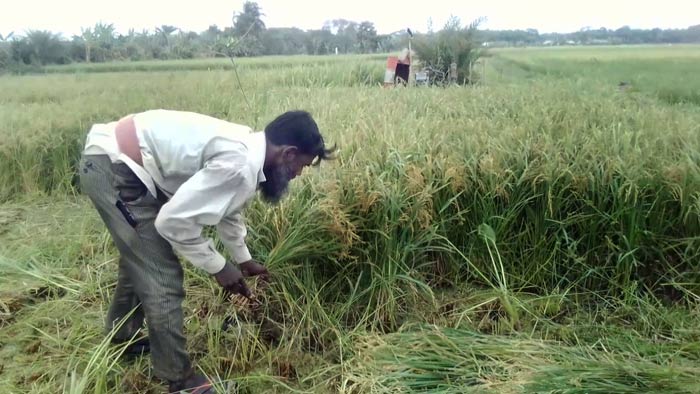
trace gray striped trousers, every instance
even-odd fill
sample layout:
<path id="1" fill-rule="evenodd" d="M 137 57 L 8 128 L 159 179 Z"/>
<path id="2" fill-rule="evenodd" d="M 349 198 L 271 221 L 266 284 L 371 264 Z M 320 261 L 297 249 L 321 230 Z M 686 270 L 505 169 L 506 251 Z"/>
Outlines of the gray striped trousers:
<path id="1" fill-rule="evenodd" d="M 108 312 L 106 328 L 110 333 L 114 329 L 114 340 L 128 340 L 139 332 L 145 319 L 150 343 L 152 363 L 155 375 L 162 379 L 173 381 L 184 379 L 191 373 L 191 365 L 186 349 L 186 339 L 183 333 L 183 313 L 182 304 L 185 294 L 183 286 L 183 269 L 170 244 L 158 234 L 154 225 L 156 217 L 163 203 L 153 196 L 129 168 L 124 163 L 112 163 L 107 155 L 84 155 L 79 167 L 82 192 L 88 195 L 108 229 L 120 253 L 117 284 Z"/>

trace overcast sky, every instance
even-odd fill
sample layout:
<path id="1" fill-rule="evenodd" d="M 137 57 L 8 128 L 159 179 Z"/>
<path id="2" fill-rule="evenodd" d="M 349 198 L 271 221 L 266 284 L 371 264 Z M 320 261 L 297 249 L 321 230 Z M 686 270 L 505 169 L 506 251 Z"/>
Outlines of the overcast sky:
<path id="1" fill-rule="evenodd" d="M 258 0 L 264 14 L 263 20 L 268 27 L 298 27 L 304 29 L 320 29 L 326 20 L 341 18 L 357 21 L 369 20 L 374 23 L 379 33 L 389 33 L 409 27 L 416 31 L 426 31 L 430 17 L 437 31 L 451 14 L 457 16 L 465 23 L 479 17 L 486 17 L 487 21 L 482 27 L 490 29 L 517 29 L 534 28 L 542 32 L 572 32 L 588 26 L 594 28 L 605 27 L 615 29 L 625 25 L 635 28 L 683 28 L 700 23 L 700 0 L 669 0 L 659 1 L 637 0 L 484 0 L 478 1 L 456 0 L 402 1 L 368 0 Z M 0 0 L 0 34 L 5 35 L 13 30 L 18 35 L 29 29 L 42 29 L 61 33 L 66 37 L 79 33 L 81 27 L 89 27 L 100 21 L 114 24 L 118 32 L 125 33 L 131 28 L 142 30 L 165 24 L 200 33 L 213 23 L 221 27 L 230 26 L 232 13 L 242 9 L 243 0 L 122 0 L 118 1 L 80 0 Z"/>

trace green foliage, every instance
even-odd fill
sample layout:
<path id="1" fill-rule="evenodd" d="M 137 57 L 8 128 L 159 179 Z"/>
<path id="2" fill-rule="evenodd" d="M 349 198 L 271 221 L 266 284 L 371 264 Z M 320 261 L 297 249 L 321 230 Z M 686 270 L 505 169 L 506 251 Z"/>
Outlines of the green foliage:
<path id="1" fill-rule="evenodd" d="M 368 21 L 364 21 L 358 26 L 357 33 L 357 48 L 360 53 L 371 53 L 376 51 L 378 42 L 377 44 L 378 39 L 376 30 L 373 24 Z"/>
<path id="2" fill-rule="evenodd" d="M 477 35 L 479 20 L 473 22 L 468 26 L 462 27 L 458 18 L 452 17 L 441 31 L 418 36 L 415 41 L 414 47 L 417 55 L 422 64 L 438 71 L 444 75 L 449 73 L 451 64 L 455 63 L 457 68 L 458 82 L 469 84 L 476 82 L 477 78 L 476 72 L 472 70 L 472 66 L 484 53 Z"/>
<path id="3" fill-rule="evenodd" d="M 253 37 L 259 38 L 266 28 L 264 23 L 261 18 L 263 16 L 261 9 L 257 3 L 249 1 L 246 1 L 243 6 L 243 11 L 239 14 L 234 16 L 234 24 L 233 28 L 236 36 L 241 37 L 247 34 Z"/>
<path id="4" fill-rule="evenodd" d="M 13 36 L 15 32 L 11 32 L 4 35 L 0 34 L 0 73 L 4 69 L 8 67 L 12 59 L 10 40 Z"/>
<path id="5" fill-rule="evenodd" d="M 234 23 L 232 31 L 233 35 L 228 44 L 228 49 L 227 54 L 238 57 L 251 56 L 258 56 L 264 54 L 264 49 L 262 40 L 266 28 L 264 23 L 261 18 L 262 14 L 260 7 L 254 2 L 246 1 L 242 12 L 234 16 Z"/>
<path id="6" fill-rule="evenodd" d="M 11 42 L 11 48 L 12 58 L 16 61 L 25 64 L 36 64 L 40 65 L 51 64 L 65 64 L 71 62 L 66 53 L 66 43 L 62 41 L 59 35 L 47 31 L 31 30 L 22 39 L 16 39 Z"/>

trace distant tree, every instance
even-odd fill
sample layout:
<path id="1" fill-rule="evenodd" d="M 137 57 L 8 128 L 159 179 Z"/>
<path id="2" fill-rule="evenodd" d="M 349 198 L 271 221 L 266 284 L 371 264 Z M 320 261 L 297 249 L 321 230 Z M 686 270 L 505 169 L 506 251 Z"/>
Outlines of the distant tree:
<path id="1" fill-rule="evenodd" d="M 156 33 L 159 34 L 162 39 L 168 54 L 172 51 L 170 35 L 179 29 L 175 26 L 167 25 L 161 25 L 160 27 L 156 27 Z"/>
<path id="2" fill-rule="evenodd" d="M 402 30 L 400 31 L 385 35 L 381 35 L 377 37 L 377 43 L 378 51 L 383 52 L 387 52 L 399 50 L 405 47 L 407 39 L 407 35 L 406 31 Z"/>
<path id="3" fill-rule="evenodd" d="M 302 54 L 306 53 L 306 44 L 305 40 L 308 33 L 298 28 L 270 28 L 265 31 L 261 42 L 264 49 L 264 54 L 271 55 L 283 55 Z"/>
<path id="4" fill-rule="evenodd" d="M 221 39 L 223 32 L 219 29 L 217 25 L 210 25 L 207 30 L 206 30 L 200 34 L 200 40 L 202 44 L 212 49 L 216 43 Z"/>
<path id="5" fill-rule="evenodd" d="M 695 25 L 691 26 L 687 29 L 685 33 L 684 42 L 692 43 L 690 42 L 700 43 L 700 23 L 699 25 Z"/>
<path id="6" fill-rule="evenodd" d="M 114 55 L 113 51 L 116 43 L 116 33 L 114 25 L 98 22 L 90 29 L 83 30 L 83 37 L 85 41 L 86 49 L 86 57 L 87 61 L 103 62 L 114 59 Z"/>
<path id="7" fill-rule="evenodd" d="M 118 44 L 117 50 L 119 54 L 118 57 L 134 61 L 145 59 L 145 48 L 140 44 L 139 35 L 134 29 L 129 29 L 127 35 L 120 35 L 117 40 Z"/>
<path id="8" fill-rule="evenodd" d="M 306 53 L 314 55 L 322 55 L 334 53 L 334 45 L 333 47 L 334 37 L 330 30 L 323 29 L 318 30 L 309 30 L 306 34 Z"/>
<path id="9" fill-rule="evenodd" d="M 368 21 L 363 21 L 365 22 L 360 23 L 357 29 L 357 38 L 359 51 L 363 53 L 371 52 L 375 52 L 377 48 L 378 39 L 376 30 L 373 23 Z"/>
<path id="10" fill-rule="evenodd" d="M 11 60 L 10 41 L 14 34 L 14 32 L 11 32 L 3 36 L 4 35 L 0 34 L 0 69 L 6 68 L 9 64 Z"/>
<path id="11" fill-rule="evenodd" d="M 49 32 L 51 31 L 37 30 L 31 30 L 26 33 L 25 37 L 19 40 L 12 40 L 11 47 L 12 56 L 15 61 L 27 64 L 36 64 L 40 65 L 51 64 L 64 64 L 70 62 L 70 57 L 67 56 L 66 45 L 61 39 L 60 35 Z"/>
<path id="12" fill-rule="evenodd" d="M 264 51 L 261 41 L 266 27 L 261 18 L 263 15 L 260 7 L 256 2 L 246 1 L 244 4 L 242 13 L 234 14 L 233 36 L 228 45 L 228 51 L 235 56 L 252 56 L 261 55 Z"/>
<path id="13" fill-rule="evenodd" d="M 342 19 L 334 21 L 336 26 L 337 31 L 335 35 L 337 39 L 337 45 L 341 52 L 348 53 L 356 52 L 358 40 L 358 24 L 355 22 L 343 20 Z"/>
<path id="14" fill-rule="evenodd" d="M 327 30 L 336 35 L 341 33 L 347 28 L 352 25 L 356 25 L 356 23 L 345 19 L 335 19 L 331 21 L 325 21 L 322 30 Z"/>
<path id="15" fill-rule="evenodd" d="M 173 53 L 176 58 L 183 59 L 189 59 L 194 58 L 197 51 L 196 45 L 199 38 L 198 34 L 194 32 L 187 32 L 187 33 L 180 31 L 175 40 L 173 47 Z"/>
<path id="16" fill-rule="evenodd" d="M 616 30 L 615 31 L 615 35 L 619 38 L 621 39 L 622 43 L 626 43 L 628 44 L 633 42 L 634 33 L 633 33 L 632 29 L 628 26 L 623 26 Z"/>
<path id="17" fill-rule="evenodd" d="M 234 32 L 236 36 L 241 37 L 247 33 L 252 36 L 258 38 L 266 28 L 264 23 L 261 18 L 263 15 L 260 7 L 256 2 L 246 1 L 243 7 L 243 11 L 239 14 L 234 14 Z"/>
<path id="18" fill-rule="evenodd" d="M 84 59 L 86 63 L 89 63 L 91 58 L 90 55 L 91 48 L 95 42 L 95 34 L 91 28 L 81 29 L 81 33 L 80 37 L 83 41 L 85 50 L 85 57 Z"/>

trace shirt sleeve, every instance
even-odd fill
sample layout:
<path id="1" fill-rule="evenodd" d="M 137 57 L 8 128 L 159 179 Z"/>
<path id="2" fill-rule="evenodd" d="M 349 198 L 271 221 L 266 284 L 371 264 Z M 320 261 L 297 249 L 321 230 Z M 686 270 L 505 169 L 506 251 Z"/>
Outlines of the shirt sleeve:
<path id="1" fill-rule="evenodd" d="M 217 252 L 212 240 L 202 237 L 202 230 L 205 225 L 218 225 L 227 212 L 238 211 L 246 202 L 254 182 L 243 155 L 233 153 L 212 159 L 200 170 L 184 183 L 180 187 L 168 203 L 164 204 L 155 222 L 156 229 L 173 247 L 176 251 L 196 266 L 211 274 L 219 272 L 225 265 L 225 258 Z M 238 238 L 246 233 L 234 225 L 235 230 L 228 233 L 236 235 L 231 245 L 238 244 Z M 242 253 L 239 247 L 236 253 Z"/>
<path id="2" fill-rule="evenodd" d="M 237 211 L 221 220 L 217 227 L 220 236 L 222 241 L 231 254 L 234 260 L 239 264 L 253 259 L 245 242 L 245 238 L 247 233 L 247 229 L 244 222 L 244 217 L 242 213 Z"/>

